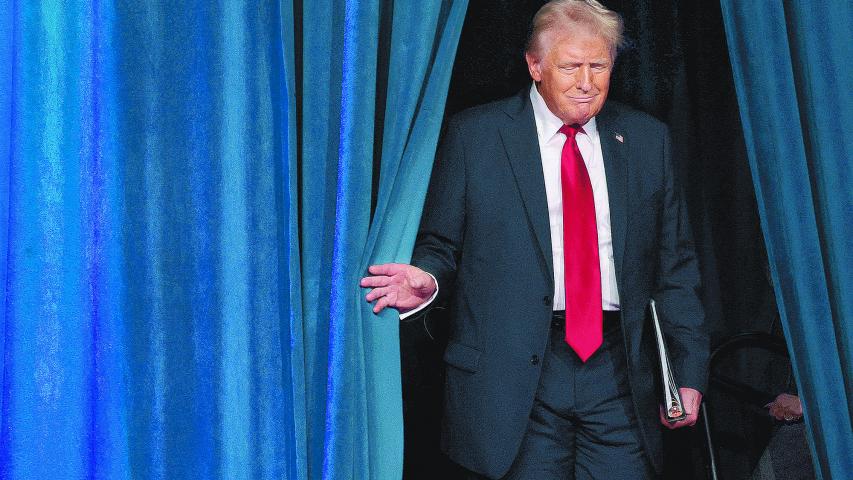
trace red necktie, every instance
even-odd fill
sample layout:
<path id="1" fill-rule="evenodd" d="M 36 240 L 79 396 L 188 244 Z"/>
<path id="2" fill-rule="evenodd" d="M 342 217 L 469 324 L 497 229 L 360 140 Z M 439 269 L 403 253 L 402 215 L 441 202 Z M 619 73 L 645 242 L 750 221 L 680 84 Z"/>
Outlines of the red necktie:
<path id="1" fill-rule="evenodd" d="M 602 300 L 597 228 L 593 191 L 588 173 L 576 141 L 576 134 L 583 129 L 576 125 L 564 125 L 559 131 L 568 136 L 561 154 L 561 169 L 563 216 L 563 229 L 566 307 L 565 340 L 584 362 L 602 345 Z"/>

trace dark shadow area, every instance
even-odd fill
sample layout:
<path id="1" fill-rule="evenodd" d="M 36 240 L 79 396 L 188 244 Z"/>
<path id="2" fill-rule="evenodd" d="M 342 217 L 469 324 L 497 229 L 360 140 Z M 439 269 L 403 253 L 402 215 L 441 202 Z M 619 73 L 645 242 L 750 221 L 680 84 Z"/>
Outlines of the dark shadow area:
<path id="1" fill-rule="evenodd" d="M 719 2 L 661 0 L 603 1 L 624 16 L 629 45 L 620 55 L 612 80 L 610 98 L 641 109 L 667 122 L 671 127 L 679 175 L 686 194 L 703 277 L 703 295 L 714 346 L 730 335 L 749 330 L 760 331 L 781 336 L 749 167 L 747 161 Z M 472 0 L 461 36 L 446 108 L 447 117 L 465 108 L 509 96 L 530 85 L 522 54 L 530 20 L 544 1 Z M 443 341 L 441 312 L 433 312 L 428 319 L 434 339 L 427 334 L 421 321 L 403 324 L 401 334 L 404 405 L 406 435 L 405 478 L 447 478 L 450 466 L 438 449 L 443 378 Z M 772 424 L 765 413 L 711 388 L 705 393 L 711 406 L 720 478 L 748 478 L 768 440 Z M 707 461 L 703 435 L 699 428 L 668 433 L 665 438 L 667 460 L 665 477 L 674 479 L 707 478 Z M 753 382 L 758 389 L 766 389 L 787 367 L 758 352 L 732 359 L 719 367 L 727 374 Z"/>

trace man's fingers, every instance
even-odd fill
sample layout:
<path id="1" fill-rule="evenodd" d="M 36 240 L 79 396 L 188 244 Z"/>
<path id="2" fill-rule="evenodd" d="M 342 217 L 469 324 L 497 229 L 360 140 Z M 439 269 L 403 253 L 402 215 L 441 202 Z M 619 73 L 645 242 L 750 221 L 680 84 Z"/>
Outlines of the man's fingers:
<path id="1" fill-rule="evenodd" d="M 680 428 L 695 425 L 698 420 L 698 414 L 701 407 L 702 394 L 697 390 L 683 386 L 679 391 L 683 401 L 685 412 L 688 415 L 682 420 L 671 424 L 670 428 Z"/>
<path id="2" fill-rule="evenodd" d="M 677 427 L 673 423 L 669 422 L 665 416 L 664 411 L 662 406 L 660 406 L 659 411 L 659 417 L 661 422 L 665 427 L 669 429 L 673 429 Z"/>
<path id="3" fill-rule="evenodd" d="M 676 429 L 684 427 L 691 426 L 695 425 L 698 420 L 698 408 L 693 410 L 692 413 L 688 413 L 684 419 L 674 422 L 669 422 L 665 416 L 664 411 L 662 406 L 660 406 L 659 411 L 659 417 L 662 424 L 669 429 Z"/>
<path id="4" fill-rule="evenodd" d="M 392 278 L 387 276 L 378 275 L 378 276 L 365 277 L 361 279 L 360 284 L 361 287 L 383 287 L 391 284 Z"/>
<path id="5" fill-rule="evenodd" d="M 373 311 L 376 314 L 380 313 L 383 309 L 389 305 L 389 300 L 387 296 L 383 296 L 378 300 L 374 306 Z"/>
<path id="6" fill-rule="evenodd" d="M 386 264 L 372 265 L 368 267 L 368 271 L 373 275 L 383 275 L 392 276 L 401 273 L 408 265 L 403 264 L 391 263 Z"/>
<path id="7" fill-rule="evenodd" d="M 770 415 L 778 419 L 780 418 L 780 411 L 777 404 L 774 403 L 769 407 L 768 412 Z"/>
<path id="8" fill-rule="evenodd" d="M 385 287 L 372 290 L 365 298 L 369 302 L 379 299 L 385 299 L 385 305 L 393 307 L 397 307 L 398 292 L 395 288 L 391 287 Z"/>
<path id="9" fill-rule="evenodd" d="M 691 426 L 695 425 L 698 420 L 698 412 L 693 411 L 695 412 L 688 414 L 688 415 L 684 420 L 680 421 L 678 427 Z"/>
<path id="10" fill-rule="evenodd" d="M 693 426 L 695 425 L 698 419 L 698 413 L 694 412 L 694 413 L 689 414 L 683 419 L 672 424 L 671 423 L 671 428 L 674 429 Z"/>
<path id="11" fill-rule="evenodd" d="M 382 287 L 378 288 L 375 288 L 368 293 L 365 298 L 369 303 L 377 299 L 386 295 L 391 291 L 391 287 Z"/>
<path id="12" fill-rule="evenodd" d="M 437 288 L 430 276 L 416 267 L 405 264 L 388 263 L 386 264 L 372 265 L 368 267 L 369 276 L 362 278 L 359 283 L 361 287 L 373 289 L 365 295 L 366 302 L 374 302 L 373 312 L 378 313 L 387 307 L 392 307 L 401 311 L 407 311 L 415 307 L 425 299 L 424 293 L 434 293 Z"/>

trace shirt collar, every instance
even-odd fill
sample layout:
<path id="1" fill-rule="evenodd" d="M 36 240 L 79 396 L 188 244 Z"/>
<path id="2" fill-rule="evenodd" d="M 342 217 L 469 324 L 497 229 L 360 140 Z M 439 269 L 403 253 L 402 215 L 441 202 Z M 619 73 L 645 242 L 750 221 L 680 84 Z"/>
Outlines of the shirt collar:
<path id="1" fill-rule="evenodd" d="M 535 81 L 531 87 L 530 94 L 539 141 L 541 143 L 548 143 L 556 135 L 563 124 L 562 120 L 550 111 L 538 90 Z M 591 138 L 597 137 L 596 117 L 592 117 L 583 127 L 583 131 Z"/>

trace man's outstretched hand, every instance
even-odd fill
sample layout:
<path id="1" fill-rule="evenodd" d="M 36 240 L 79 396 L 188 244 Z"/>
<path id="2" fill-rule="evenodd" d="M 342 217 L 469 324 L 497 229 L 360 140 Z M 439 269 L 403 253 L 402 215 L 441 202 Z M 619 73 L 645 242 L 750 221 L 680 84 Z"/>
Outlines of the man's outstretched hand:
<path id="1" fill-rule="evenodd" d="M 373 309 L 373 313 L 379 313 L 386 307 L 396 308 L 401 314 L 418 307 L 424 302 L 431 298 L 437 287 L 432 277 L 421 269 L 405 264 L 389 263 L 371 266 L 367 269 L 371 275 L 361 279 L 360 286 L 372 289 L 365 297 L 368 302 L 376 301 Z"/>
<path id="2" fill-rule="evenodd" d="M 682 420 L 672 423 L 668 422 L 665 417 L 662 404 L 660 407 L 660 420 L 663 425 L 670 429 L 675 429 L 693 425 L 697 422 L 703 394 L 693 388 L 683 387 L 678 389 L 687 416 Z"/>

